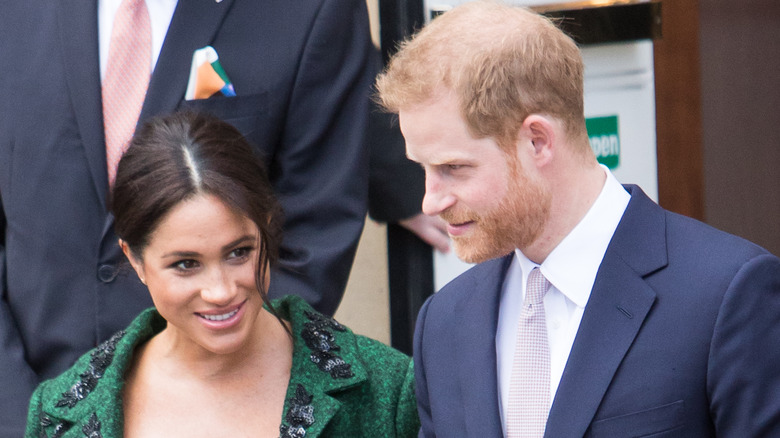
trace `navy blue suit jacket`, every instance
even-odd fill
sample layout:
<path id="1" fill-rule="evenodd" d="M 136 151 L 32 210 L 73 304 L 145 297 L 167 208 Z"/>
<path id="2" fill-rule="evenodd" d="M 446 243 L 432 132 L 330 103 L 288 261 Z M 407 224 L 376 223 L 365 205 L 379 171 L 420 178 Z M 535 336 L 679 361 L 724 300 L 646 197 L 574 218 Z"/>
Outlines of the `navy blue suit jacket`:
<path id="1" fill-rule="evenodd" d="M 21 436 L 28 397 L 40 379 L 53 377 L 69 367 L 77 357 L 131 321 L 143 309 L 151 305 L 148 293 L 132 272 L 118 269 L 123 260 L 107 209 L 107 183 L 98 55 L 97 0 L 31 0 L 4 4 L 0 16 L 0 384 L 0 436 Z M 364 138 L 368 107 L 368 95 L 376 68 L 364 0 L 180 0 L 177 6 L 151 80 L 140 119 L 180 109 L 195 109 L 212 113 L 236 125 L 255 145 L 268 164 L 273 184 L 285 210 L 285 232 L 280 267 L 273 272 L 271 295 L 299 294 L 321 312 L 332 315 L 341 299 L 366 214 L 368 167 Z M 206 45 L 213 45 L 239 96 L 188 102 L 184 101 L 193 51 Z"/>
<path id="2" fill-rule="evenodd" d="M 777 437 L 780 432 L 780 260 L 758 246 L 688 218 L 661 209 L 635 186 L 627 186 L 632 197 L 603 259 L 549 415 L 545 437 Z M 418 404 L 422 425 L 420 437 L 502 437 L 498 400 L 495 336 L 501 287 L 512 255 L 475 266 L 430 298 L 418 316 L 414 348 Z"/>

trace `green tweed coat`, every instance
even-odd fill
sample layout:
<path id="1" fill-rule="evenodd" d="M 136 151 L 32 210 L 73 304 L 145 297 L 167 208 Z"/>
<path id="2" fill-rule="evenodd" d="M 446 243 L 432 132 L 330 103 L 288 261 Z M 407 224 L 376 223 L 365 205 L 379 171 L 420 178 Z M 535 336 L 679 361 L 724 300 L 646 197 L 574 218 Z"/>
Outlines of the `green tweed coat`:
<path id="1" fill-rule="evenodd" d="M 281 438 L 340 437 L 415 437 L 419 426 L 414 393 L 413 365 L 409 357 L 379 342 L 355 334 L 335 321 L 316 312 L 299 297 L 289 296 L 272 303 L 282 317 L 291 322 L 294 339 L 293 361 L 280 432 Z M 131 361 L 134 349 L 162 330 L 167 322 L 153 309 L 148 309 L 133 321 L 131 325 L 79 359 L 73 367 L 58 377 L 44 382 L 36 389 L 31 400 L 25 437 L 50 437 L 123 437 L 123 415 L 121 403 L 124 375 Z"/>

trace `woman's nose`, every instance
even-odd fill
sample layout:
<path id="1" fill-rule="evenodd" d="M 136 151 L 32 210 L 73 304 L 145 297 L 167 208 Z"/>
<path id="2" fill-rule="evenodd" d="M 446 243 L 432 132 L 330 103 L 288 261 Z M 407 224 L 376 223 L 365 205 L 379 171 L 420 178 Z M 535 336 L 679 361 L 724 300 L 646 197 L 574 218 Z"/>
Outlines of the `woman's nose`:
<path id="1" fill-rule="evenodd" d="M 230 304 L 235 294 L 235 287 L 229 276 L 222 268 L 214 269 L 212 270 L 206 283 L 201 290 L 201 296 L 204 301 L 216 305 L 225 305 Z"/>

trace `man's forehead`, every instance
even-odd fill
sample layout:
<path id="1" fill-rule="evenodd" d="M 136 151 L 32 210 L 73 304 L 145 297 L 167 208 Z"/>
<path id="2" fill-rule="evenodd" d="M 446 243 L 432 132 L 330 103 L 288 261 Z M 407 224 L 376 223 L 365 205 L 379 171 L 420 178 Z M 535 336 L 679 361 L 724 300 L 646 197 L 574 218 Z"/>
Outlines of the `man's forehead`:
<path id="1" fill-rule="evenodd" d="M 443 129 L 438 134 L 420 138 L 412 137 L 405 141 L 407 158 L 420 164 L 433 166 L 440 165 L 473 163 L 481 161 L 485 158 L 485 154 L 494 149 L 498 149 L 498 145 L 490 138 L 474 139 L 466 131 L 459 132 L 455 129 L 449 130 Z"/>
<path id="2" fill-rule="evenodd" d="M 421 147 L 410 146 L 407 142 L 406 149 L 406 157 L 412 161 L 425 165 L 439 165 L 463 161 L 470 158 L 464 153 L 454 148 L 440 147 L 433 147 L 436 145 L 429 145 L 430 147 L 423 146 Z"/>

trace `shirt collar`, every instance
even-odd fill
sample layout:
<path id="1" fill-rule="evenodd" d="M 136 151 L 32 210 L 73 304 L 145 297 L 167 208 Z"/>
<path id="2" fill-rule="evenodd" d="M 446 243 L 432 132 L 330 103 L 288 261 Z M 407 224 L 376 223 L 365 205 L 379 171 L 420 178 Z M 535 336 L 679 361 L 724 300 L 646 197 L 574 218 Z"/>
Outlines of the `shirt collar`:
<path id="1" fill-rule="evenodd" d="M 630 195 L 606 167 L 601 165 L 606 174 L 606 181 L 597 199 L 582 219 L 560 243 L 552 251 L 540 267 L 542 273 L 553 286 L 579 307 L 584 307 L 587 302 L 600 265 L 613 235 L 630 200 Z M 515 256 L 522 269 L 524 282 L 532 269 L 538 265 L 528 259 L 520 250 L 515 250 Z"/>

